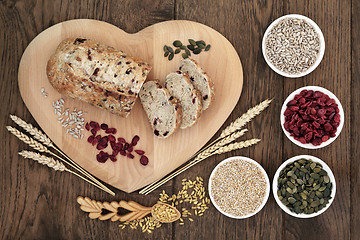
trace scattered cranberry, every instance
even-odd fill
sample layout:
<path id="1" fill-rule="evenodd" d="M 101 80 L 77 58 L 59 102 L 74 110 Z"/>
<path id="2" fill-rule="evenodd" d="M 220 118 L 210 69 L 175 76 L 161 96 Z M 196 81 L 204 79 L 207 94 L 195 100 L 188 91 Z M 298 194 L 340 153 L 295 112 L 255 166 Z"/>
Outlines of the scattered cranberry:
<path id="1" fill-rule="evenodd" d="M 88 132 L 90 129 L 90 124 L 87 122 L 85 126 L 85 128 Z"/>
<path id="2" fill-rule="evenodd" d="M 94 141 L 95 137 L 92 135 L 88 137 L 87 142 L 92 143 Z"/>
<path id="3" fill-rule="evenodd" d="M 132 152 L 133 150 L 133 146 L 130 145 L 127 150 L 128 152 Z"/>
<path id="4" fill-rule="evenodd" d="M 134 155 L 129 152 L 128 152 L 126 156 L 131 159 L 135 158 L 134 157 Z"/>
<path id="5" fill-rule="evenodd" d="M 119 152 L 122 156 L 126 156 L 126 152 L 124 150 L 120 150 Z"/>
<path id="6" fill-rule="evenodd" d="M 114 128 L 108 128 L 105 132 L 105 133 L 112 134 L 116 134 L 117 132 L 118 131 Z"/>
<path id="7" fill-rule="evenodd" d="M 317 146 L 330 139 L 330 137 L 334 137 L 340 122 L 339 108 L 334 99 L 332 99 L 327 95 L 319 91 L 304 90 L 299 94 L 295 95 L 294 99 L 288 102 L 287 107 L 284 113 L 285 118 L 284 127 L 294 138 L 304 144 L 306 143 L 310 143 Z"/>
<path id="8" fill-rule="evenodd" d="M 91 129 L 92 136 L 93 134 L 95 136 L 97 132 L 95 129 Z"/>
<path id="9" fill-rule="evenodd" d="M 128 149 L 130 145 L 127 143 L 126 142 L 123 149 L 126 150 Z"/>
<path id="10" fill-rule="evenodd" d="M 140 155 L 144 155 L 146 153 L 142 150 L 135 150 L 136 153 Z"/>
<path id="11" fill-rule="evenodd" d="M 137 135 L 135 135 L 132 140 L 131 143 L 132 146 L 136 146 L 137 143 L 140 139 L 141 138 Z"/>
<path id="12" fill-rule="evenodd" d="M 117 160 L 116 156 L 112 155 L 109 156 L 109 157 L 112 162 L 116 162 Z"/>
<path id="13" fill-rule="evenodd" d="M 100 126 L 102 130 L 107 130 L 108 129 L 108 125 L 104 123 L 103 122 Z"/>
<path id="14" fill-rule="evenodd" d="M 127 141 L 123 138 L 118 138 L 118 141 L 121 143 L 125 144 L 126 142 Z"/>
<path id="15" fill-rule="evenodd" d="M 143 155 L 142 157 L 141 155 L 140 162 L 141 164 L 145 166 L 149 163 L 149 161 L 147 157 Z"/>
<path id="16" fill-rule="evenodd" d="M 115 142 L 116 140 L 116 138 L 112 135 L 108 135 L 108 138 L 110 142 Z"/>

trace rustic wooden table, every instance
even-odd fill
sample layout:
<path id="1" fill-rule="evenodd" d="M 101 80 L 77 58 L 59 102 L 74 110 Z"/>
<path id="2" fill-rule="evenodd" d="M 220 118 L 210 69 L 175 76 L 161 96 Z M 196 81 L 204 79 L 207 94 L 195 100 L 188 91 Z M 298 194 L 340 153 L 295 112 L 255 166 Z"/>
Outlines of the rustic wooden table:
<path id="1" fill-rule="evenodd" d="M 1 58 L 0 75 L 0 117 L 1 154 L 0 169 L 0 239 L 133 239 L 142 238 L 167 239 L 359 239 L 360 233 L 360 167 L 360 116 L 354 111 L 359 110 L 360 73 L 359 69 L 360 55 L 360 4 L 359 0 L 295 1 L 177 0 L 172 1 L 110 0 L 97 1 L 93 0 L 72 1 L 68 0 L 37 1 L 33 0 L 0 0 L 0 54 Z M 254 147 L 214 157 L 195 166 L 161 188 L 170 193 L 176 193 L 181 187 L 181 179 L 201 176 L 207 181 L 211 171 L 224 158 L 235 155 L 243 155 L 257 160 L 267 171 L 271 180 L 278 166 L 285 160 L 295 155 L 304 154 L 314 155 L 324 160 L 333 170 L 337 182 L 337 194 L 332 206 L 321 216 L 311 219 L 298 219 L 285 214 L 277 205 L 271 195 L 263 210 L 255 216 L 245 220 L 234 220 L 221 215 L 212 205 L 203 217 L 194 218 L 194 223 L 181 226 L 175 223 L 164 225 L 151 234 L 129 229 L 121 230 L 115 223 L 90 220 L 79 208 L 75 198 L 80 195 L 104 201 L 123 200 L 134 200 L 145 205 L 156 203 L 160 189 L 145 197 L 136 193 L 128 194 L 116 190 L 117 197 L 112 197 L 71 175 L 55 172 L 18 156 L 17 152 L 27 147 L 6 131 L 5 126 L 11 123 L 8 114 L 15 114 L 36 125 L 21 98 L 17 83 L 17 72 L 20 59 L 26 47 L 35 36 L 45 29 L 59 22 L 77 18 L 88 18 L 101 20 L 111 23 L 128 32 L 133 33 L 157 22 L 175 19 L 186 19 L 206 24 L 223 34 L 234 46 L 241 58 L 244 70 L 244 85 L 240 100 L 224 126 L 228 124 L 249 108 L 266 98 L 275 98 L 270 108 L 249 124 L 247 136 L 259 137 L 263 140 Z M 283 100 L 294 90 L 305 85 L 317 85 L 329 89 L 340 99 L 345 111 L 345 125 L 339 138 L 329 146 L 318 150 L 307 150 L 296 146 L 283 135 L 279 121 L 279 113 Z M 304 14 L 314 20 L 324 33 L 326 44 L 325 56 L 318 68 L 308 76 L 294 80 L 282 77 L 271 70 L 264 61 L 261 50 L 261 42 L 264 31 L 271 22 L 281 16 L 290 13 Z"/>

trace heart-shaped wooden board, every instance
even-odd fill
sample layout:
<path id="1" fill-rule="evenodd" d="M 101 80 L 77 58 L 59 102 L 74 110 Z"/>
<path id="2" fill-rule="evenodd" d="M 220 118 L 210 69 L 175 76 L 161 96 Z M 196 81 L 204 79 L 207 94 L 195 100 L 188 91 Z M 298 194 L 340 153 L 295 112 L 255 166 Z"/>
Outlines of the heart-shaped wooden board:
<path id="1" fill-rule="evenodd" d="M 82 19 L 63 22 L 53 26 L 40 33 L 29 45 L 25 51 L 20 62 L 18 78 L 21 95 L 30 112 L 41 127 L 54 142 L 59 147 L 71 158 L 88 171 L 108 184 L 127 192 L 132 192 L 163 177 L 184 163 L 208 141 L 219 129 L 230 114 L 238 101 L 242 90 L 243 78 L 242 66 L 238 55 L 229 41 L 219 33 L 211 28 L 195 22 L 179 20 L 163 22 L 148 27 L 135 34 L 129 34 L 113 25 L 95 20 Z M 202 40 L 211 45 L 210 51 L 192 56 L 214 81 L 215 87 L 215 101 L 202 115 L 200 121 L 193 127 L 183 130 L 179 130 L 167 139 L 160 139 L 154 136 L 149 121 L 138 99 L 128 118 L 123 118 L 83 102 L 71 99 L 58 93 L 50 84 L 46 75 L 46 69 L 47 61 L 54 52 L 59 43 L 65 38 L 78 36 L 94 39 L 102 43 L 122 50 L 132 56 L 140 57 L 151 65 L 152 69 L 147 79 L 158 79 L 163 82 L 167 74 L 177 70 L 181 61 L 181 54 L 177 54 L 171 62 L 164 55 L 163 48 L 165 44 L 171 46 L 174 40 L 181 40 L 185 45 L 189 38 L 196 40 Z M 73 107 L 88 113 L 84 116 L 85 122 L 94 121 L 105 123 L 119 130 L 115 137 L 123 137 L 129 142 L 135 134 L 141 136 L 136 148 L 144 150 L 149 159 L 149 163 L 146 167 L 139 163 L 139 156 L 135 154 L 135 159 L 131 159 L 118 155 L 116 162 L 99 163 L 96 159 L 97 149 L 86 141 L 90 133 L 84 129 L 84 139 L 76 139 L 67 133 L 58 121 L 52 103 L 63 97 L 65 101 L 64 107 L 72 111 Z M 49 94 L 45 99 L 41 92 L 42 87 Z M 111 154 L 110 146 L 105 150 Z"/>

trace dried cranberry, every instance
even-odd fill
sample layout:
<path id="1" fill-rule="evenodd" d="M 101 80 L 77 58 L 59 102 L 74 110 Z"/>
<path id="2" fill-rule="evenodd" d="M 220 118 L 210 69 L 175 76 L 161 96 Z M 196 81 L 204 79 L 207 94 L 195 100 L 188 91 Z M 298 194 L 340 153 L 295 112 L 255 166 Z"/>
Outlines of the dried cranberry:
<path id="1" fill-rule="evenodd" d="M 108 128 L 105 132 L 105 133 L 112 134 L 116 134 L 117 132 L 118 131 L 114 128 Z"/>
<path id="2" fill-rule="evenodd" d="M 146 153 L 142 150 L 135 150 L 136 153 L 140 155 L 144 155 Z"/>
<path id="3" fill-rule="evenodd" d="M 133 147 L 134 146 L 130 145 L 127 150 L 128 152 L 132 152 L 133 151 Z"/>
<path id="4" fill-rule="evenodd" d="M 107 130 L 108 129 L 108 125 L 104 123 L 101 124 L 101 129 L 103 130 Z"/>
<path id="5" fill-rule="evenodd" d="M 119 142 L 124 144 L 125 142 L 126 144 L 126 140 L 125 139 L 120 137 L 120 138 L 117 139 Z"/>
<path id="6" fill-rule="evenodd" d="M 335 122 L 340 122 L 340 116 L 337 112 L 337 114 L 335 114 L 334 119 Z"/>
<path id="7" fill-rule="evenodd" d="M 322 137 L 322 141 L 325 142 L 330 138 L 329 135 L 325 135 Z"/>
<path id="8" fill-rule="evenodd" d="M 327 132 L 329 132 L 333 130 L 333 126 L 329 123 L 325 123 L 327 124 L 324 124 L 324 130 Z"/>
<path id="9" fill-rule="evenodd" d="M 125 143 L 124 147 L 122 148 L 125 150 L 127 150 L 129 147 L 130 146 L 129 143 Z"/>
<path id="10" fill-rule="evenodd" d="M 287 106 L 291 106 L 297 104 L 297 101 L 296 100 L 292 100 L 288 102 L 290 103 L 287 104 Z"/>
<path id="11" fill-rule="evenodd" d="M 97 131 L 100 130 L 100 126 L 99 123 L 95 122 L 96 121 L 91 121 L 90 123 L 90 127 L 91 127 Z"/>
<path id="12" fill-rule="evenodd" d="M 112 155 L 109 156 L 109 157 L 112 162 L 116 162 L 117 160 L 116 156 Z"/>
<path id="13" fill-rule="evenodd" d="M 92 135 L 88 137 L 87 142 L 92 143 L 94 141 L 95 137 Z"/>
<path id="14" fill-rule="evenodd" d="M 91 129 L 91 133 L 95 136 L 97 132 L 95 129 Z"/>
<path id="15" fill-rule="evenodd" d="M 126 152 L 124 150 L 120 150 L 119 153 L 124 156 L 126 156 Z"/>
<path id="16" fill-rule="evenodd" d="M 103 136 L 99 142 L 99 144 L 104 145 L 108 143 L 108 138 L 109 137 L 105 136 L 104 137 Z"/>
<path id="17" fill-rule="evenodd" d="M 112 153 L 113 157 L 114 156 L 118 155 L 119 151 L 120 150 L 113 150 Z"/>
<path id="18" fill-rule="evenodd" d="M 101 151 L 100 151 L 98 155 L 97 153 L 97 161 L 103 163 L 105 163 L 109 157 L 108 153 Z"/>
<path id="19" fill-rule="evenodd" d="M 94 146 L 98 143 L 98 139 L 96 138 L 95 137 L 91 144 Z"/>
<path id="20" fill-rule="evenodd" d="M 149 163 L 149 159 L 145 156 L 143 156 L 145 155 L 141 156 L 140 161 L 141 164 L 145 166 Z"/>
<path id="21" fill-rule="evenodd" d="M 137 135 L 135 135 L 132 140 L 131 142 L 132 146 L 136 146 L 138 142 L 140 139 L 141 138 Z"/>
<path id="22" fill-rule="evenodd" d="M 102 135 L 97 135 L 96 138 L 99 142 L 100 141 L 102 137 L 100 136 Z"/>
<path id="23" fill-rule="evenodd" d="M 126 156 L 131 159 L 135 158 L 134 157 L 134 155 L 130 153 L 127 153 Z"/>
<path id="24" fill-rule="evenodd" d="M 118 149 L 116 143 L 114 142 L 110 142 L 110 145 L 113 150 L 117 150 Z"/>
<path id="25" fill-rule="evenodd" d="M 119 142 L 117 143 L 116 144 L 116 149 L 121 150 L 123 149 L 123 144 Z"/>
<path id="26" fill-rule="evenodd" d="M 111 142 L 115 142 L 116 140 L 116 139 L 113 135 L 109 135 L 107 136 L 109 141 Z"/>
<path id="27" fill-rule="evenodd" d="M 85 128 L 88 132 L 90 129 L 90 124 L 87 122 L 85 125 Z"/>
<path id="28" fill-rule="evenodd" d="M 103 145 L 99 143 L 98 142 L 97 147 L 96 145 L 97 150 L 101 150 L 105 149 L 108 145 L 107 143 L 104 145 Z"/>

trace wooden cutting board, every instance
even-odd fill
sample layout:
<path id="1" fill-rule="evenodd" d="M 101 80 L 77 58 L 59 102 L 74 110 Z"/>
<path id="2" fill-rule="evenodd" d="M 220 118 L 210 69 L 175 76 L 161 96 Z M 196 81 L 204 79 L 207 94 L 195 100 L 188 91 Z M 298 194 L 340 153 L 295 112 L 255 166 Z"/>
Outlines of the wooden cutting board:
<path id="1" fill-rule="evenodd" d="M 81 19 L 63 22 L 53 26 L 40 33 L 29 45 L 25 51 L 20 62 L 18 78 L 21 95 L 26 105 L 36 121 L 51 139 L 71 158 L 88 171 L 108 184 L 127 192 L 132 192 L 163 177 L 185 162 L 209 140 L 222 125 L 238 102 L 242 90 L 243 78 L 242 66 L 238 55 L 229 41 L 219 33 L 211 28 L 195 22 L 179 20 L 163 22 L 148 27 L 135 34 L 129 34 L 113 25 L 95 20 Z M 203 40 L 211 45 L 210 51 L 192 56 L 215 82 L 215 100 L 208 110 L 204 111 L 199 122 L 193 127 L 183 130 L 179 130 L 167 139 L 160 139 L 154 136 L 147 118 L 138 99 L 128 118 L 123 118 L 87 104 L 61 95 L 50 84 L 46 75 L 46 63 L 60 42 L 65 38 L 78 36 L 95 39 L 104 44 L 120 49 L 129 54 L 143 59 L 153 67 L 147 79 L 158 79 L 163 82 L 167 74 L 178 69 L 181 59 L 181 54 L 177 54 L 171 62 L 163 56 L 163 45 L 172 45 L 173 40 L 180 40 L 185 44 L 189 38 L 196 40 Z M 65 108 L 82 110 L 86 112 L 85 121 L 96 121 L 117 128 L 118 132 L 115 137 L 123 137 L 129 142 L 135 134 L 141 136 L 136 148 L 144 150 L 150 161 L 147 166 L 142 166 L 139 162 L 139 156 L 135 154 L 135 159 L 131 159 L 118 155 L 116 162 L 99 163 L 96 159 L 97 149 L 86 141 L 90 133 L 85 130 L 83 139 L 76 139 L 67 133 L 58 121 L 52 103 L 62 97 L 65 101 Z M 42 87 L 49 94 L 45 99 L 41 92 Z M 111 153 L 110 146 L 106 149 Z"/>

